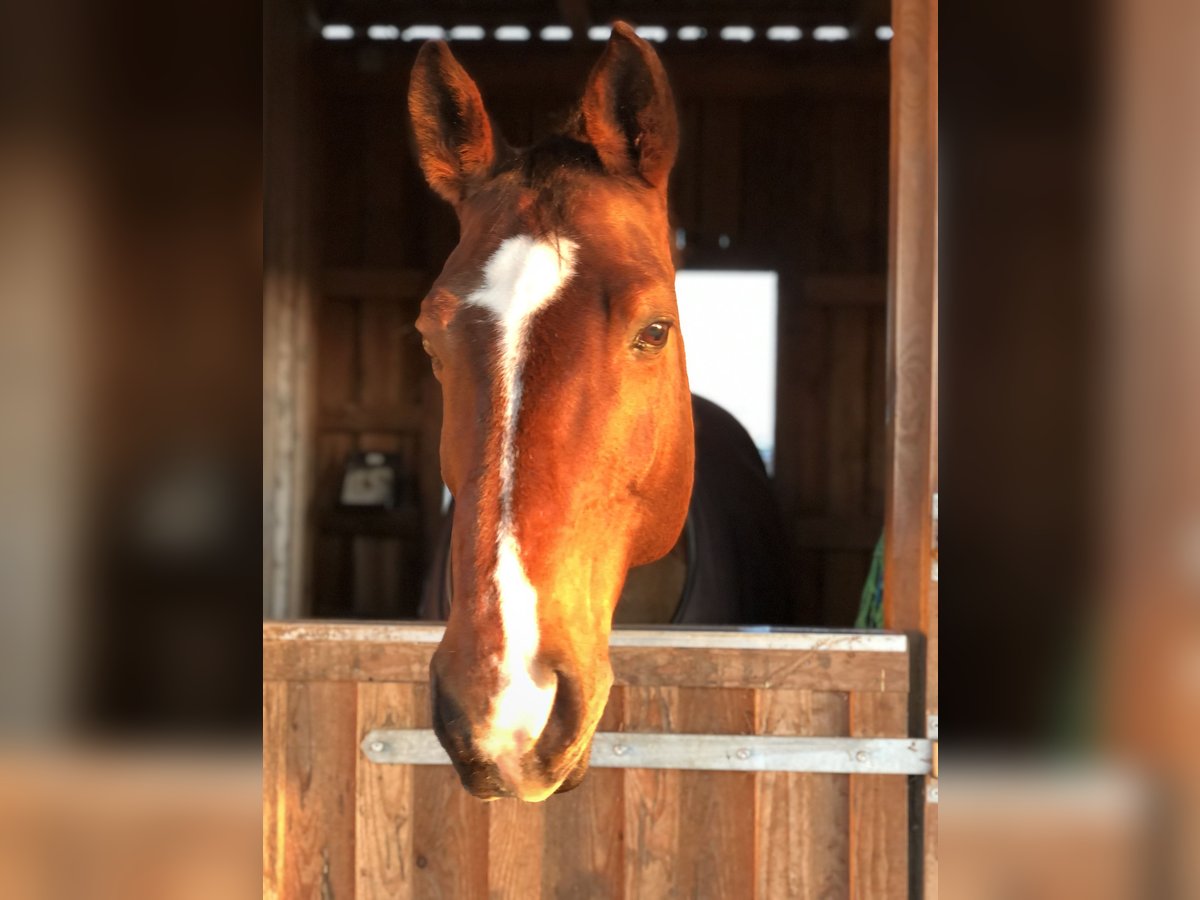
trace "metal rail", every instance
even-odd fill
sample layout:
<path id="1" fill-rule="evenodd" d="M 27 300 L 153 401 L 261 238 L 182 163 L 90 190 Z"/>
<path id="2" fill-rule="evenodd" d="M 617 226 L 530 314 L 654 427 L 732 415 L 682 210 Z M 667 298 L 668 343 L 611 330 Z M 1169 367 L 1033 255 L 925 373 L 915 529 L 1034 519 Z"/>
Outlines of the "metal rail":
<path id="1" fill-rule="evenodd" d="M 747 771 L 919 775 L 932 772 L 932 742 L 926 739 L 902 738 L 802 737 L 755 735 L 670 734 L 623 732 L 605 732 L 594 735 L 590 766 L 600 768 L 633 768 L 724 771 Z M 364 755 L 376 764 L 448 765 L 449 759 L 431 729 L 380 729 L 369 732 L 360 744 Z"/>

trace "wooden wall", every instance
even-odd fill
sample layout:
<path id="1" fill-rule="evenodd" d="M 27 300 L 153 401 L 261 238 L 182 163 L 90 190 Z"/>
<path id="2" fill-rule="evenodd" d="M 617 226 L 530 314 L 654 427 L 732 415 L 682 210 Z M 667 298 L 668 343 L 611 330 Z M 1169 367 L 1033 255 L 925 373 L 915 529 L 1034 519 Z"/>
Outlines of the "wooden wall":
<path id="1" fill-rule="evenodd" d="M 844 626 L 852 623 L 872 547 L 882 528 L 884 476 L 884 407 L 886 312 L 888 89 L 886 44 L 779 47 L 758 44 L 691 51 L 676 42 L 660 49 L 674 83 L 682 119 L 683 145 L 671 192 L 676 219 L 687 235 L 684 267 L 771 268 L 781 275 L 776 485 L 795 549 L 796 623 Z M 453 215 L 425 186 L 409 151 L 404 100 L 413 47 L 333 44 L 317 47 L 318 226 L 322 274 L 317 325 L 316 491 L 310 515 L 314 552 L 308 583 L 314 615 L 411 616 L 441 503 L 436 459 L 441 399 L 412 327 L 421 297 L 457 238 Z M 478 81 L 504 134 L 517 145 L 546 130 L 574 99 L 600 46 L 457 44 L 456 52 Z M 364 518 L 335 511 L 336 482 L 346 453 L 356 449 L 386 449 L 403 455 L 415 504 L 392 515 Z"/>
<path id="2" fill-rule="evenodd" d="M 430 728 L 427 673 L 434 642 L 407 636 L 404 626 L 296 624 L 264 625 L 264 897 L 409 898 L 730 898 L 848 898 L 882 900 L 907 896 L 908 849 L 907 775 L 592 769 L 579 789 L 534 805 L 506 799 L 485 804 L 466 794 L 450 766 L 376 765 L 358 747 L 366 734 L 378 728 Z M 813 649 L 707 649 L 683 644 L 706 637 L 681 631 L 679 648 L 623 646 L 614 638 L 613 656 L 616 684 L 600 727 L 602 731 L 820 736 L 905 737 L 909 662 L 906 642 L 885 652 L 824 638 Z"/>

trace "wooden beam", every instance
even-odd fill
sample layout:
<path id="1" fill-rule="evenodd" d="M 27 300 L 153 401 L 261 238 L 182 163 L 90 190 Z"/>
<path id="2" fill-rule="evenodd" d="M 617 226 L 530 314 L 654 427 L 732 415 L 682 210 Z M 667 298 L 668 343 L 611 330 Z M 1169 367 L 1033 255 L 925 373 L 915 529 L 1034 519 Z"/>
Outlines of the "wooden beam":
<path id="1" fill-rule="evenodd" d="M 886 275 L 854 274 L 816 274 L 797 278 L 800 302 L 808 305 L 845 307 L 858 306 L 883 306 L 887 300 L 887 279 Z"/>
<path id="2" fill-rule="evenodd" d="M 273 37 L 266 45 L 264 60 L 264 153 L 263 414 L 263 614 L 277 618 L 298 617 L 305 611 L 305 575 L 308 552 L 305 524 L 312 479 L 313 340 L 315 307 L 312 219 L 313 192 L 310 175 L 312 164 L 308 52 L 313 38 L 301 5 L 271 0 L 264 5 L 264 29 Z"/>
<path id="3" fill-rule="evenodd" d="M 886 627 L 924 634 L 925 666 L 917 675 L 909 708 L 909 734 L 925 735 L 937 714 L 937 599 L 933 523 L 937 470 L 937 268 L 938 0 L 893 0 L 890 162 L 887 384 L 888 457 L 886 474 L 884 615 Z M 915 819 L 909 851 L 909 889 L 913 896 L 937 897 L 936 850 L 928 842 L 936 837 L 938 778 L 927 775 L 911 805 Z"/>
<path id="4" fill-rule="evenodd" d="M 933 402 L 936 381 L 937 235 L 937 0 L 896 0 L 892 65 L 890 196 L 888 299 L 888 457 L 885 509 L 886 544 L 885 567 L 885 620 L 889 628 L 924 631 L 930 571 L 934 415 Z"/>

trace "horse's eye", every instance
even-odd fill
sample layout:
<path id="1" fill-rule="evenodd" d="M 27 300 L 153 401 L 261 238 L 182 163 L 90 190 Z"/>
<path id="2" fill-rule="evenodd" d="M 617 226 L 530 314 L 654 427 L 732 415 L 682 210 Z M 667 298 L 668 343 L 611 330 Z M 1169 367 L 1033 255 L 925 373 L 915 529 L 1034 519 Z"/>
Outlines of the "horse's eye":
<path id="1" fill-rule="evenodd" d="M 671 327 L 670 322 L 656 321 L 647 326 L 639 333 L 636 343 L 637 349 L 654 351 L 659 350 L 666 345 Z"/>

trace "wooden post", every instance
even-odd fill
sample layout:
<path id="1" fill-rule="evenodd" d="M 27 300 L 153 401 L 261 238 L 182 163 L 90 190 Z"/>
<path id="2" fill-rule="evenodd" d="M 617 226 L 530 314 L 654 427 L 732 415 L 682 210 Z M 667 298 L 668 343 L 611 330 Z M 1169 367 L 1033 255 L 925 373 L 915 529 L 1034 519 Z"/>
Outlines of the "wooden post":
<path id="1" fill-rule="evenodd" d="M 937 256 L 938 0 L 893 0 L 891 87 L 887 401 L 888 452 L 885 505 L 885 566 L 884 611 L 887 628 L 919 632 L 925 637 L 924 691 L 917 679 L 910 715 L 910 734 L 935 737 L 938 705 L 937 576 L 933 512 L 937 480 Z M 936 858 L 937 782 L 936 767 L 912 809 L 923 811 L 922 846 L 911 848 L 912 884 L 922 886 L 926 898 L 937 896 Z"/>
<path id="2" fill-rule="evenodd" d="M 263 614 L 270 618 L 296 618 L 305 610 L 306 517 L 310 487 L 311 426 L 312 319 L 315 302 L 312 250 L 308 112 L 311 107 L 305 59 L 313 35 L 302 4 L 279 0 L 267 0 L 264 6 L 264 30 L 270 39 L 264 45 L 264 222 L 263 361 L 264 365 L 263 510 Z"/>

